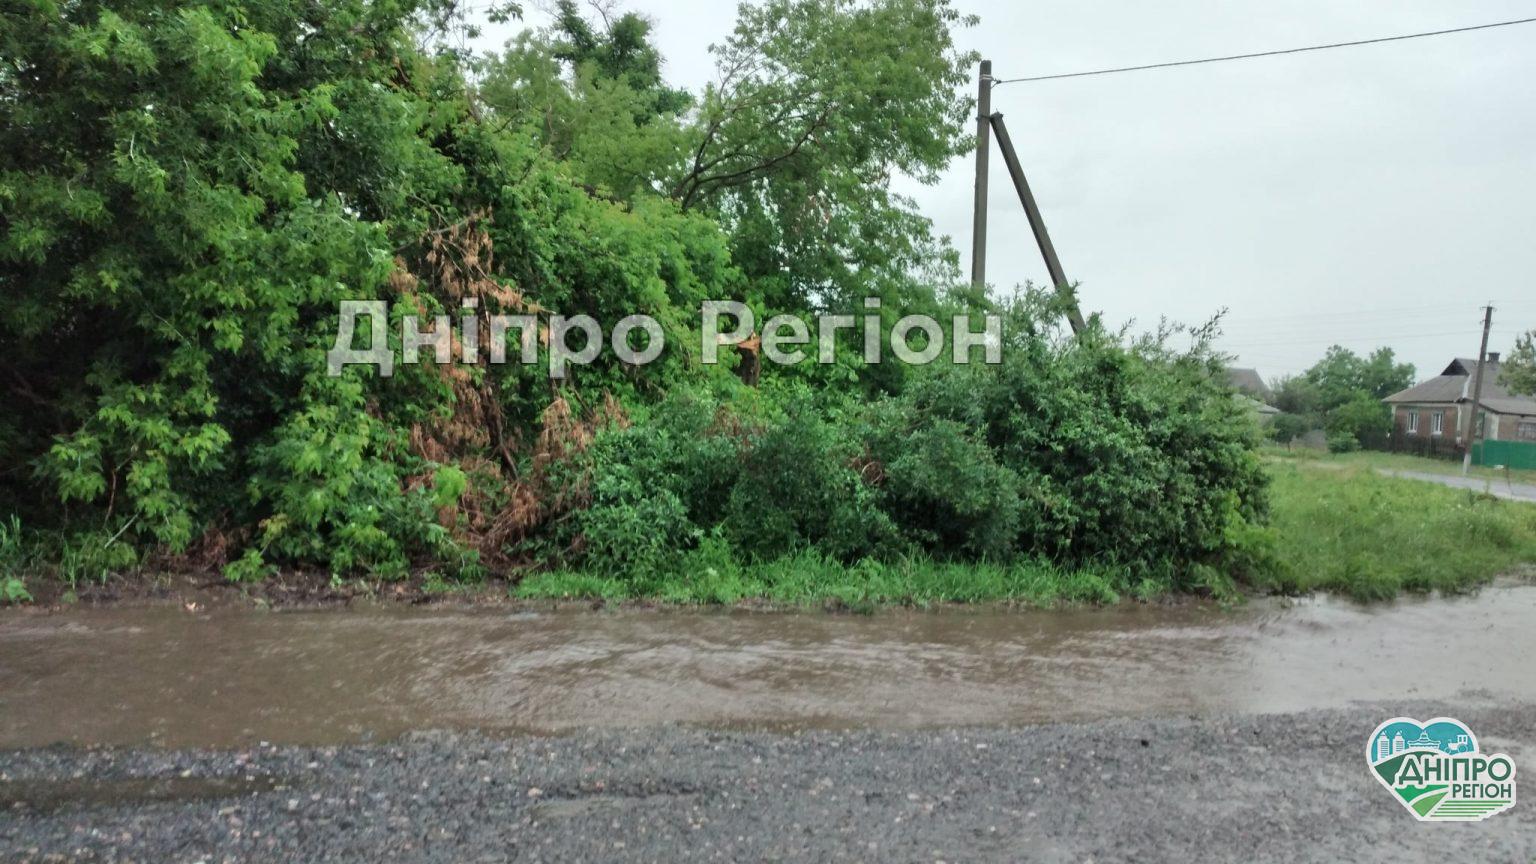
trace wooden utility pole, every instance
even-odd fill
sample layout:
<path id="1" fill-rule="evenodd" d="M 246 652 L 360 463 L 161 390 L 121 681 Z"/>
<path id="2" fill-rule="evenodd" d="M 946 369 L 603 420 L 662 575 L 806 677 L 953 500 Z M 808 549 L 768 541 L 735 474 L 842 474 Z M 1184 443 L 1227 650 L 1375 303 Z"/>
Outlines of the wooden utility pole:
<path id="1" fill-rule="evenodd" d="M 1481 343 L 1474 381 L 1470 415 L 1466 421 L 1465 444 L 1465 451 L 1462 471 L 1464 477 L 1470 473 L 1477 427 L 1477 416 L 1480 410 L 1488 345 L 1491 326 L 1491 319 L 1494 308 L 1490 305 L 1486 306 Z"/>
<path id="2" fill-rule="evenodd" d="M 977 106 L 976 159 L 976 170 L 974 194 L 972 259 L 971 266 L 971 282 L 976 287 L 984 290 L 986 283 L 986 255 L 989 157 L 990 145 L 990 92 L 992 84 L 991 60 L 982 60 L 979 69 Z"/>
<path id="3" fill-rule="evenodd" d="M 1043 217 L 1033 196 L 1008 133 L 1001 113 L 995 113 L 989 117 L 1000 149 L 1053 284 L 1059 296 L 1068 302 L 1067 316 L 1074 334 L 1080 333 L 1087 327 L 1046 228 Z"/>
<path id="4" fill-rule="evenodd" d="M 991 112 L 990 93 L 993 82 L 991 60 L 982 60 L 979 67 L 977 104 L 976 167 L 974 194 L 972 263 L 971 276 L 973 287 L 986 290 L 986 268 L 988 181 L 990 138 L 995 136 L 1056 291 L 1067 303 L 1067 316 L 1074 334 L 1084 332 L 1086 324 L 1048 233 L 1042 215 L 1032 194 L 1004 124 L 1002 114 Z"/>

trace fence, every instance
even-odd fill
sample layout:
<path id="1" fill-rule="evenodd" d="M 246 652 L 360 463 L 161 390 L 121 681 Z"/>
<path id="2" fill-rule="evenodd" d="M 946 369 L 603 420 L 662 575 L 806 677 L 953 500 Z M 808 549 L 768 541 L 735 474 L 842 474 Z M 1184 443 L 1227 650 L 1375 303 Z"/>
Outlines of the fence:
<path id="1" fill-rule="evenodd" d="M 1473 453 L 1473 463 L 1482 466 L 1495 466 L 1521 470 L 1536 470 L 1536 443 L 1512 441 L 1479 441 L 1474 444 Z"/>
<path id="2" fill-rule="evenodd" d="M 1463 450 L 1453 436 L 1407 436 L 1394 434 L 1382 449 L 1398 453 L 1403 453 L 1431 458 L 1460 460 L 1463 455 Z"/>

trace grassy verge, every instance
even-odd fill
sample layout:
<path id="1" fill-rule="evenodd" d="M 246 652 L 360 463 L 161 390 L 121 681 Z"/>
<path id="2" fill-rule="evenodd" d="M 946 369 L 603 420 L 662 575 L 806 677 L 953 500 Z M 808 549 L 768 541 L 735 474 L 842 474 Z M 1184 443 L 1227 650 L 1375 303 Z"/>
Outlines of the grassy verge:
<path id="1" fill-rule="evenodd" d="M 1332 457 L 1322 460 L 1279 461 L 1271 464 L 1273 521 L 1281 566 L 1259 587 L 1288 593 L 1327 590 L 1365 600 L 1386 599 L 1405 591 L 1466 591 L 1522 564 L 1536 562 L 1536 506 L 1499 500 L 1426 482 L 1386 477 L 1375 472 L 1383 460 Z"/>
<path id="2" fill-rule="evenodd" d="M 1331 465 L 1358 468 L 1410 471 L 1435 474 L 1461 475 L 1461 462 L 1403 454 L 1368 451 L 1339 454 L 1333 454 L 1310 450 L 1286 450 L 1282 448 L 1269 448 L 1263 452 L 1269 459 L 1308 464 Z M 1506 470 L 1473 466 L 1470 476 L 1497 481 L 1509 480 L 1518 483 L 1536 483 L 1536 471 L 1522 470 Z"/>
<path id="3" fill-rule="evenodd" d="M 632 580 L 565 571 L 533 575 L 514 588 L 514 595 L 521 599 L 598 598 L 613 601 L 644 598 L 677 603 L 734 603 L 744 600 L 761 600 L 784 605 L 826 604 L 856 609 L 889 604 L 924 605 L 948 603 L 1019 602 L 1043 606 L 1065 603 L 1117 603 L 1128 577 L 1123 571 L 1066 570 L 1037 562 L 1007 564 L 950 564 L 917 559 L 888 562 L 865 560 L 851 567 L 809 552 L 762 564 L 741 565 L 706 552 L 692 556 L 676 571 L 655 579 Z M 1149 598 L 1165 593 L 1166 585 L 1148 579 L 1132 588 L 1132 594 Z"/>

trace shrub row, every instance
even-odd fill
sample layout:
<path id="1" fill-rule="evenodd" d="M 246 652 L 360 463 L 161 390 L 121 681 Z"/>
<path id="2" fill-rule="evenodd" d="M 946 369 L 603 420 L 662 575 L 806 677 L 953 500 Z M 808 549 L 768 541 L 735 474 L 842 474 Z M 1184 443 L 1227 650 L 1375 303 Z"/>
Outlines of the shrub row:
<path id="1" fill-rule="evenodd" d="M 918 377 L 900 394 L 857 404 L 789 385 L 745 396 L 700 389 L 677 391 L 630 424 L 600 430 L 571 481 L 589 484 L 590 500 L 553 538 L 568 552 L 566 563 L 605 577 L 647 579 L 663 575 L 706 540 L 722 543 L 743 561 L 762 562 L 808 550 L 844 562 L 920 555 L 943 561 L 1042 561 L 1067 566 L 1122 567 L 1184 588 L 1206 583 L 1215 571 L 1243 578 L 1268 565 L 1265 478 L 1253 449 L 1254 425 L 1198 355 L 1181 357 L 1150 345 L 1127 347 L 1100 333 L 1078 343 L 1053 342 L 1026 329 L 1011 341 L 1002 365 L 944 366 Z"/>

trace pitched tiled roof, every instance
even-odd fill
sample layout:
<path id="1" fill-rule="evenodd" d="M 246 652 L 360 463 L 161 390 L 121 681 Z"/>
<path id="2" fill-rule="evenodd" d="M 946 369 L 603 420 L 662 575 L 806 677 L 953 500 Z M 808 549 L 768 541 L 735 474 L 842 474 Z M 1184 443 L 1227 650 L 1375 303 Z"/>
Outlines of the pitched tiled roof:
<path id="1" fill-rule="evenodd" d="M 1440 375 L 1392 395 L 1384 400 L 1389 403 L 1418 402 L 1435 402 L 1452 403 L 1462 399 L 1468 378 L 1463 375 Z"/>
<path id="2" fill-rule="evenodd" d="M 1472 376 L 1478 366 L 1476 358 L 1457 358 L 1438 376 L 1390 396 L 1383 400 L 1389 403 L 1442 403 L 1449 404 L 1471 400 Z M 1496 362 L 1485 363 L 1482 403 L 1491 412 L 1505 414 L 1536 414 L 1536 398 L 1511 394 L 1500 384 L 1501 364 Z"/>
<path id="3" fill-rule="evenodd" d="M 1263 400 L 1268 400 L 1272 395 L 1271 390 L 1256 370 L 1251 368 L 1228 368 L 1228 379 L 1231 386 L 1238 390 Z"/>
<path id="4" fill-rule="evenodd" d="M 1536 400 L 1528 397 L 1506 398 L 1495 397 L 1491 398 L 1485 396 L 1481 403 L 1482 407 L 1489 411 L 1499 414 L 1527 415 L 1536 416 Z"/>

